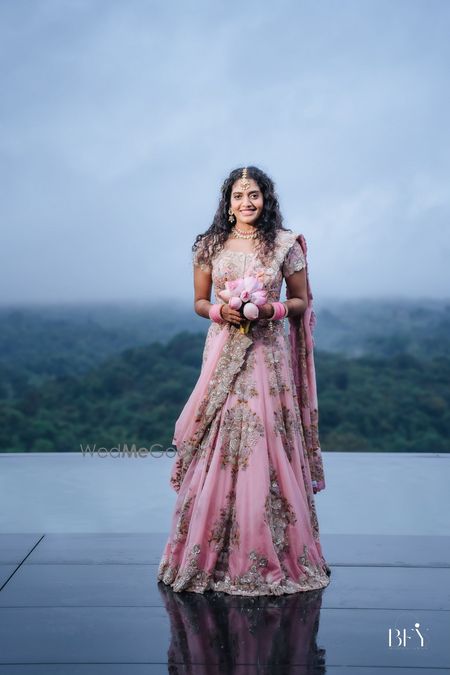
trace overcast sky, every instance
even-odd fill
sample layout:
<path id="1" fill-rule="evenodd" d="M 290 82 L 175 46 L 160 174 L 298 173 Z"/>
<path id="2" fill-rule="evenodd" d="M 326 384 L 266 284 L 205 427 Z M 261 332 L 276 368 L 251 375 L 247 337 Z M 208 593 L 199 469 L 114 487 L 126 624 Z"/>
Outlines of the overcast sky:
<path id="1" fill-rule="evenodd" d="M 311 286 L 316 298 L 335 297 L 448 297 L 450 286 L 450 86 L 450 3 L 446 0 L 293 0 L 229 2 L 208 1 L 0 0 L 0 213 L 2 232 L 0 251 L 0 303 L 162 298 L 192 298 L 191 246 L 197 233 L 205 231 L 212 221 L 224 177 L 236 166 L 256 164 L 275 180 L 286 227 L 306 235 Z"/>

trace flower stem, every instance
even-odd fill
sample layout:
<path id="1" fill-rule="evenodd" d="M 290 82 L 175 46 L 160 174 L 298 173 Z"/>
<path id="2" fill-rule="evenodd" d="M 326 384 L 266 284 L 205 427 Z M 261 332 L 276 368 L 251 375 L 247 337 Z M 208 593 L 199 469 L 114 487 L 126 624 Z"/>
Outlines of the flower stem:
<path id="1" fill-rule="evenodd" d="M 251 321 L 247 319 L 240 324 L 239 329 L 240 333 L 247 334 L 249 330 Z"/>

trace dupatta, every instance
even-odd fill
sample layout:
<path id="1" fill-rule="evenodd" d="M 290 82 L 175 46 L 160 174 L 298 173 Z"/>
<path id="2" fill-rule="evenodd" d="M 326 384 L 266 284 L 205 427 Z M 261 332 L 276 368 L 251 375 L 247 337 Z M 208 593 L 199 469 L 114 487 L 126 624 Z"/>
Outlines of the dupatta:
<path id="1" fill-rule="evenodd" d="M 316 317 L 313 307 L 313 297 L 309 281 L 307 261 L 307 245 L 304 237 L 301 233 L 296 239 L 300 244 L 305 260 L 308 305 L 302 316 L 288 316 L 289 326 L 289 340 L 293 372 L 305 443 L 305 452 L 307 457 L 311 475 L 314 493 L 325 489 L 324 471 L 318 431 L 318 404 L 314 355 L 314 345 L 313 332 L 316 322 Z M 286 285 L 286 299 L 292 297 Z"/>

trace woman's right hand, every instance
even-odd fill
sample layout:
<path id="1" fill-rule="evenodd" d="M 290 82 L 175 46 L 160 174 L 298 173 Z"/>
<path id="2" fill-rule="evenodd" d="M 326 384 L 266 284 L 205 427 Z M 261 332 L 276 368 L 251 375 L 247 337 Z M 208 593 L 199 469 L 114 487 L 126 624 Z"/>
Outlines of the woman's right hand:
<path id="1" fill-rule="evenodd" d="M 240 326 L 243 319 L 239 311 L 232 309 L 228 304 L 224 304 L 221 308 L 221 315 L 224 320 L 235 325 Z"/>

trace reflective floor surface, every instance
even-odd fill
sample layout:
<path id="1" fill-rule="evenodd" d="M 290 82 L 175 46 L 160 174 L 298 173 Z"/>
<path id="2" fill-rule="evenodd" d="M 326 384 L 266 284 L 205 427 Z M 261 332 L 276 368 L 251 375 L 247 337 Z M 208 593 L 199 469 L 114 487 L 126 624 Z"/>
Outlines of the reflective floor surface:
<path id="1" fill-rule="evenodd" d="M 442 536 L 323 534 L 321 540 L 325 556 L 332 568 L 331 583 L 323 590 L 280 596 L 241 597 L 217 593 L 176 593 L 156 579 L 156 570 L 167 535 L 130 533 L 46 534 L 0 534 L 0 675 L 153 675 L 162 673 L 227 674 L 285 674 L 352 673 L 360 675 L 450 672 L 450 537 Z"/>

